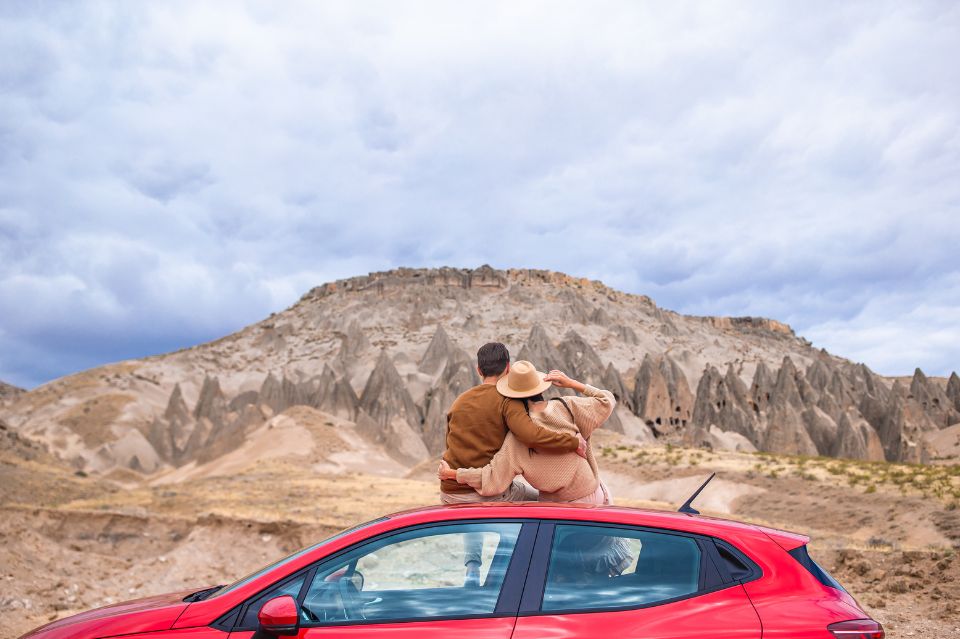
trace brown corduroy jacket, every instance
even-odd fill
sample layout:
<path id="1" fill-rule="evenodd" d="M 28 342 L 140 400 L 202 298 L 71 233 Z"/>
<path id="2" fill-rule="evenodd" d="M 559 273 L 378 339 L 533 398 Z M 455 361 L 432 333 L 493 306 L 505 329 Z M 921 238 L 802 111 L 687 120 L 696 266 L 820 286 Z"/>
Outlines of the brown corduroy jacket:
<path id="1" fill-rule="evenodd" d="M 442 458 L 453 468 L 479 468 L 487 465 L 502 446 L 509 430 L 523 444 L 535 449 L 557 452 L 573 452 L 577 450 L 579 442 L 575 435 L 555 431 L 538 424 L 529 417 L 522 401 L 503 397 L 492 384 L 482 384 L 466 391 L 455 400 L 447 416 L 446 450 Z M 458 493 L 474 491 L 469 485 L 460 484 L 454 480 L 443 480 L 441 484 L 441 492 Z"/>

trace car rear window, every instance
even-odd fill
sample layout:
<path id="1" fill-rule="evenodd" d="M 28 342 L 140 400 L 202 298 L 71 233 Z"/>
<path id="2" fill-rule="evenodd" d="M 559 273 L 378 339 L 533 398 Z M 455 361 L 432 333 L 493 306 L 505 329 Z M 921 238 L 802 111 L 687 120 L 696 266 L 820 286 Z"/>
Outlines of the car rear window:
<path id="1" fill-rule="evenodd" d="M 819 582 L 828 587 L 844 591 L 845 590 L 836 579 L 835 579 L 825 570 L 811 558 L 805 544 L 787 552 L 792 556 L 814 576 Z"/>
<path id="2" fill-rule="evenodd" d="M 729 577 L 724 581 L 746 581 L 759 574 L 759 570 L 740 553 L 724 542 L 715 539 L 715 544 L 722 568 Z"/>

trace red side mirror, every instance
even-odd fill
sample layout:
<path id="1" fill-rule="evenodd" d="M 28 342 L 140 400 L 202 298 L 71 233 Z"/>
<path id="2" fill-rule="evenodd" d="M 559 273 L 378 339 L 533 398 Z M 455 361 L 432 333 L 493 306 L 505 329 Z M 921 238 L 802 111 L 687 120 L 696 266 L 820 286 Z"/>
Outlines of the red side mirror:
<path id="1" fill-rule="evenodd" d="M 267 634 L 277 636 L 294 636 L 298 634 L 300 618 L 297 602 L 292 596 L 284 595 L 267 601 L 261 608 L 258 614 L 258 620 L 261 631 Z"/>

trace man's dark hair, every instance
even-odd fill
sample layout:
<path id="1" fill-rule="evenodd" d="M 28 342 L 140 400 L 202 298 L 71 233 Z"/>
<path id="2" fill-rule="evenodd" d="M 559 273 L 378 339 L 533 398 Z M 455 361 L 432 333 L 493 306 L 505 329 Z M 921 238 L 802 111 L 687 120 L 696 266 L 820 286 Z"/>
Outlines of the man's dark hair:
<path id="1" fill-rule="evenodd" d="M 488 377 L 497 376 L 503 373 L 510 361 L 510 355 L 508 350 L 504 344 L 497 342 L 493 342 L 482 345 L 477 353 L 477 364 L 483 377 Z"/>

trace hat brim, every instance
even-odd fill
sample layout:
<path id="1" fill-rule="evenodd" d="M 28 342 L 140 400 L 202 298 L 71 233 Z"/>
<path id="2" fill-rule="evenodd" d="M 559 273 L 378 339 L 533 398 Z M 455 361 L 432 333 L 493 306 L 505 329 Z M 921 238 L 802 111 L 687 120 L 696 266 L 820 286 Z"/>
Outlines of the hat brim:
<path id="1" fill-rule="evenodd" d="M 535 396 L 544 392 L 552 386 L 552 382 L 543 380 L 544 374 L 538 371 L 538 375 L 542 381 L 539 385 L 532 389 L 520 391 L 511 389 L 508 385 L 508 378 L 505 376 L 498 380 L 496 386 L 498 392 L 503 396 L 510 398 L 521 399 Z"/>

